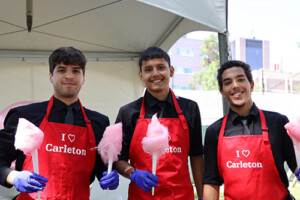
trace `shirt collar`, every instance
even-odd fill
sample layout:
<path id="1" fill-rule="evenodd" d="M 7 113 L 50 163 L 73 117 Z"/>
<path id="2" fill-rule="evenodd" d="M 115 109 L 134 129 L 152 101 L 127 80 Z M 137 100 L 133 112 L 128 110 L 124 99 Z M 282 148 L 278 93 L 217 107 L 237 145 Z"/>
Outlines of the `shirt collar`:
<path id="1" fill-rule="evenodd" d="M 65 103 L 58 99 L 53 96 L 53 107 L 55 107 L 55 109 L 60 110 L 67 110 L 67 106 L 68 107 Z M 79 111 L 81 109 L 80 106 L 78 99 L 77 101 L 70 105 L 71 106 L 72 106 L 75 111 Z"/>
<path id="2" fill-rule="evenodd" d="M 230 109 L 229 111 L 228 120 L 230 120 L 232 123 L 237 124 L 235 123 L 240 123 L 241 115 L 240 117 L 237 113 Z M 257 117 L 255 116 L 259 115 L 259 111 L 256 105 L 255 104 L 254 102 L 253 105 L 248 116 L 244 117 L 247 118 L 249 120 L 257 119 Z"/>
<path id="3" fill-rule="evenodd" d="M 162 102 L 166 102 L 170 105 L 173 105 L 173 102 L 171 93 L 169 90 L 169 93 L 165 101 L 161 101 L 154 97 L 146 90 L 145 95 L 145 103 L 151 108 L 155 106 L 156 105 L 158 104 L 156 103 Z"/>

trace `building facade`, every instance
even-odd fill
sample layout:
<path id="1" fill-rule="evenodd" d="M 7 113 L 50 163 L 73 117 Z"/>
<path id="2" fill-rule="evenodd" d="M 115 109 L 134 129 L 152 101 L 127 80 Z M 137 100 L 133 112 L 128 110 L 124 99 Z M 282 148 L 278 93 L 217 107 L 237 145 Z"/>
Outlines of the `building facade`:
<path id="1" fill-rule="evenodd" d="M 189 85 L 188 84 L 189 82 L 192 78 L 193 73 L 200 71 L 202 68 L 201 64 L 203 60 L 203 56 L 201 52 L 200 48 L 203 44 L 202 40 L 195 39 L 191 39 L 189 38 L 185 35 L 186 36 L 181 37 L 171 48 L 168 53 L 169 53 L 171 60 L 171 64 L 175 69 L 175 74 L 170 83 L 172 88 L 175 89 L 181 89 L 186 90 L 190 89 Z"/>
<path id="2" fill-rule="evenodd" d="M 283 72 L 279 64 L 271 66 L 270 61 L 270 42 L 267 40 L 262 40 L 243 38 L 239 38 L 231 42 L 232 59 L 244 61 L 249 64 L 252 68 L 256 91 L 269 92 L 299 93 L 300 93 L 300 73 L 296 74 Z M 199 39 L 193 39 L 189 38 L 185 35 L 178 40 L 171 48 L 168 53 L 169 53 L 171 60 L 171 64 L 175 69 L 174 77 L 170 80 L 170 85 L 173 89 L 190 90 L 189 82 L 191 81 L 194 73 L 206 69 L 201 64 L 203 61 L 204 56 L 200 49 L 203 44 L 203 40 Z"/>
<path id="3" fill-rule="evenodd" d="M 265 40 L 248 39 L 244 38 L 240 38 L 235 40 L 234 40 L 231 45 L 232 53 L 232 58 L 236 60 L 241 60 L 249 64 L 253 70 L 263 69 L 268 70 L 270 69 L 270 54 L 269 41 Z"/>

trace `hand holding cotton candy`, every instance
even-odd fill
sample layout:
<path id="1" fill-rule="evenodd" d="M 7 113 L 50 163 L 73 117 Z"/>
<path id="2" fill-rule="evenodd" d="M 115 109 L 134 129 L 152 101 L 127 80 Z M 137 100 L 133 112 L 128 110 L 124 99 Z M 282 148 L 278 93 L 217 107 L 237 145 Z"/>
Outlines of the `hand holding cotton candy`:
<path id="1" fill-rule="evenodd" d="M 106 128 L 103 137 L 97 147 L 98 152 L 101 156 L 102 159 L 105 164 L 108 164 L 108 168 L 107 175 L 111 172 L 113 162 L 117 161 L 122 148 L 122 123 L 116 123 L 118 124 L 111 125 L 107 127 Z"/>
<path id="2" fill-rule="evenodd" d="M 20 118 L 18 124 L 16 133 L 15 138 L 15 142 L 14 144 L 15 148 L 24 152 L 24 154 L 29 155 L 31 152 L 34 171 L 37 174 L 39 174 L 38 159 L 38 153 L 37 149 L 41 146 L 42 142 L 43 142 L 44 134 L 40 129 L 33 124 L 27 120 L 23 118 Z M 40 199 L 40 196 L 38 191 L 38 199 Z"/>
<path id="3" fill-rule="evenodd" d="M 300 163 L 300 117 L 296 117 L 298 118 L 294 121 L 289 122 L 284 126 L 287 131 L 287 132 L 291 138 L 292 138 L 296 155 L 298 167 L 299 169 Z"/>
<path id="4" fill-rule="evenodd" d="M 157 157 L 164 154 L 169 145 L 168 140 L 168 128 L 163 125 L 158 121 L 157 114 L 154 114 L 152 118 L 151 122 L 148 126 L 146 137 L 143 138 L 142 143 L 143 150 L 147 153 L 151 154 L 152 156 L 152 172 L 155 176 L 156 172 L 157 160 Z M 152 188 L 152 195 L 154 195 L 154 188 Z"/>

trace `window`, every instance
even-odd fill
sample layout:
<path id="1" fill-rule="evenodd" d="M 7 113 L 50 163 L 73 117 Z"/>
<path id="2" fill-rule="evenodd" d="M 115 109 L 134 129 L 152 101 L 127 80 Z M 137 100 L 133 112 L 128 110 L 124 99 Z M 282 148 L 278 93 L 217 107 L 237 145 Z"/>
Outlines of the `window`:
<path id="1" fill-rule="evenodd" d="M 190 90 L 191 89 L 190 86 L 186 85 L 171 85 L 172 89 L 177 89 L 186 90 Z"/>
<path id="2" fill-rule="evenodd" d="M 176 48 L 176 54 L 182 56 L 186 56 L 193 57 L 194 55 L 194 53 L 192 49 L 186 48 Z"/>
<path id="3" fill-rule="evenodd" d="M 178 74 L 192 74 L 193 70 L 192 71 L 192 67 L 184 66 L 174 66 L 175 70 L 175 73 Z"/>
<path id="4" fill-rule="evenodd" d="M 184 68 L 184 74 L 191 74 L 192 72 L 192 68 Z"/>

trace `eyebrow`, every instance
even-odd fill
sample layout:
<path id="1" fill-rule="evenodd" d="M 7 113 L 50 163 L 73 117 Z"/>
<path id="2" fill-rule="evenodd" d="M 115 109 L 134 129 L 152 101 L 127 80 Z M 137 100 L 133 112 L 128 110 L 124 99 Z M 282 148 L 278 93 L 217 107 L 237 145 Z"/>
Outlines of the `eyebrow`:
<path id="1" fill-rule="evenodd" d="M 67 68 L 64 66 L 58 65 L 60 66 L 55 67 L 58 68 Z"/>
<path id="2" fill-rule="evenodd" d="M 67 68 L 67 66 L 62 66 L 60 65 L 55 68 Z M 74 66 L 73 69 L 81 69 L 81 67 L 79 66 Z"/>
<path id="3" fill-rule="evenodd" d="M 77 66 L 73 67 L 73 69 L 81 69 L 81 67 L 80 66 Z"/>
<path id="4" fill-rule="evenodd" d="M 141 69 L 151 68 L 153 66 L 149 65 L 144 65 L 146 66 L 142 66 Z"/>

